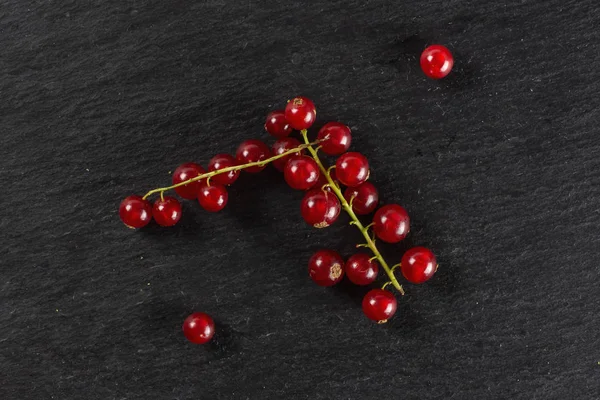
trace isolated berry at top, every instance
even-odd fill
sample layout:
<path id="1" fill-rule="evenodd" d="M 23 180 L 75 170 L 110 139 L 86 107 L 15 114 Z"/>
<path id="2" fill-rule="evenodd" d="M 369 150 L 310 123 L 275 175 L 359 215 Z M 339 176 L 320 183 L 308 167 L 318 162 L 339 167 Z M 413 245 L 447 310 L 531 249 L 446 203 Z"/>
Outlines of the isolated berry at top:
<path id="1" fill-rule="evenodd" d="M 364 314 L 370 319 L 375 321 L 382 322 L 386 321 L 395 314 L 397 307 L 397 302 L 395 296 L 389 291 L 382 289 L 373 289 L 367 293 L 363 299 L 362 306 Z"/>
<path id="2" fill-rule="evenodd" d="M 435 255 L 428 249 L 424 247 L 415 247 L 406 251 L 401 260 L 401 270 L 403 275 L 409 282 L 417 284 L 423 283 L 431 278 L 437 270 L 437 263 Z"/>
<path id="3" fill-rule="evenodd" d="M 344 196 L 347 201 L 352 204 L 352 208 L 356 214 L 365 215 L 374 211 L 379 201 L 379 196 L 376 187 L 371 183 L 367 181 L 355 187 L 350 187 L 345 190 Z"/>
<path id="4" fill-rule="evenodd" d="M 173 174 L 172 181 L 173 185 L 186 181 L 206 172 L 203 167 L 195 163 L 184 163 L 176 168 Z M 198 181 L 194 181 L 174 189 L 179 196 L 185 199 L 191 200 L 196 198 L 200 182 Z"/>
<path id="5" fill-rule="evenodd" d="M 183 324 L 182 329 L 185 336 L 190 342 L 197 344 L 204 344 L 210 341 L 215 332 L 215 325 L 213 319 L 206 313 L 197 312 L 190 315 L 186 318 Z"/>
<path id="6" fill-rule="evenodd" d="M 127 226 L 133 229 L 141 228 L 147 225 L 152 219 L 152 207 L 149 201 L 144 200 L 141 196 L 133 195 L 125 198 L 121 203 L 119 209 L 119 215 L 123 223 Z"/>
<path id="7" fill-rule="evenodd" d="M 287 137 L 293 130 L 289 123 L 285 117 L 285 112 L 282 110 L 271 111 L 267 116 L 266 121 L 264 126 L 266 131 L 273 136 L 278 138 Z"/>
<path id="8" fill-rule="evenodd" d="M 228 154 L 218 154 L 213 157 L 209 162 L 208 167 L 209 172 L 235 166 L 238 165 L 237 160 L 232 156 Z M 211 181 L 222 185 L 230 185 L 236 181 L 240 174 L 240 170 L 236 171 L 230 171 L 226 173 L 216 175 L 210 179 Z"/>
<path id="9" fill-rule="evenodd" d="M 327 122 L 319 131 L 316 139 L 323 140 L 320 145 L 323 152 L 329 155 L 339 155 L 345 152 L 349 149 L 351 142 L 351 131 L 349 127 L 338 122 Z"/>
<path id="10" fill-rule="evenodd" d="M 341 205 L 340 202 L 335 194 L 317 187 L 307 192 L 301 203 L 301 212 L 302 216 L 307 223 L 317 228 L 323 228 L 327 227 L 337 220 L 341 209 Z"/>
<path id="11" fill-rule="evenodd" d="M 440 79 L 446 77 L 452 69 L 454 62 L 453 56 L 449 49 L 441 45 L 433 45 L 426 48 L 422 53 L 420 59 L 420 64 L 422 69 L 426 76 L 433 79 Z"/>
<path id="12" fill-rule="evenodd" d="M 348 152 L 339 157 L 336 162 L 336 176 L 339 181 L 346 186 L 353 187 L 360 185 L 368 179 L 370 174 L 368 161 L 365 156 L 357 152 Z"/>
<path id="13" fill-rule="evenodd" d="M 305 97 L 295 97 L 288 102 L 285 109 L 285 118 L 295 130 L 300 130 L 307 129 L 312 126 L 316 118 L 316 109 L 312 101 Z"/>
<path id="14" fill-rule="evenodd" d="M 344 275 L 344 260 L 337 252 L 329 250 L 320 250 L 311 257 L 309 261 L 309 275 L 314 282 L 321 286 L 331 286 L 341 281 Z"/>
<path id="15" fill-rule="evenodd" d="M 290 158 L 286 164 L 284 170 L 284 177 L 289 186 L 298 190 L 307 190 L 314 186 L 318 181 L 320 174 L 319 168 L 315 161 L 310 157 L 302 155 L 303 156 L 295 156 Z"/>
<path id="16" fill-rule="evenodd" d="M 250 139 L 241 143 L 236 152 L 236 158 L 239 164 L 246 164 L 261 161 L 271 157 L 271 150 L 264 142 L 254 139 Z M 243 170 L 252 173 L 257 173 L 263 170 L 266 166 L 257 166 L 249 167 Z"/>
<path id="17" fill-rule="evenodd" d="M 409 232 L 410 226 L 410 220 L 408 214 L 404 208 L 396 204 L 390 204 L 382 207 L 376 211 L 373 220 L 373 230 L 377 237 L 385 242 L 392 243 L 396 243 L 404 239 Z"/>
<path id="18" fill-rule="evenodd" d="M 277 140 L 273 145 L 272 148 L 273 155 L 279 155 L 284 153 L 301 145 L 301 144 L 297 139 L 288 137 Z M 299 155 L 304 153 L 302 150 L 297 152 L 273 161 L 274 167 L 280 171 L 283 171 L 286 164 L 289 159 L 294 155 Z"/>
<path id="19" fill-rule="evenodd" d="M 164 196 L 164 199 L 158 198 L 155 202 L 153 206 L 152 213 L 154 220 L 161 226 L 165 227 L 169 227 L 174 225 L 180 220 L 181 216 L 182 208 L 180 202 L 176 198 L 169 196 Z"/>

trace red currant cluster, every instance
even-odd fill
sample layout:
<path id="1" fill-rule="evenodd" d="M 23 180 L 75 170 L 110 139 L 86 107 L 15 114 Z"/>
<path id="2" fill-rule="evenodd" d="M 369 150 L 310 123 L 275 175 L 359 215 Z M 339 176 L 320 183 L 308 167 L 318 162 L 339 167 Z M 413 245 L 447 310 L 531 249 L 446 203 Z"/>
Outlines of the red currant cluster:
<path id="1" fill-rule="evenodd" d="M 359 152 L 348 152 L 352 140 L 350 127 L 338 122 L 329 122 L 319 130 L 315 141 L 309 142 L 307 129 L 316 121 L 316 110 L 312 101 L 304 97 L 296 97 L 288 102 L 285 109 L 268 113 L 265 125 L 266 131 L 277 139 L 271 148 L 259 139 L 247 140 L 238 147 L 235 158 L 228 154 L 218 154 L 209 161 L 207 170 L 195 163 L 184 163 L 174 170 L 171 186 L 151 190 L 143 196 L 129 196 L 122 201 L 119 211 L 122 220 L 129 228 L 143 228 L 153 219 L 162 227 L 174 226 L 181 218 L 181 204 L 175 197 L 163 195 L 165 191 L 174 190 L 182 199 L 196 199 L 206 211 L 215 212 L 222 210 L 228 202 L 227 186 L 233 184 L 242 170 L 252 173 L 260 173 L 270 162 L 283 173 L 285 181 L 294 189 L 306 191 L 300 206 L 301 215 L 308 224 L 317 228 L 327 227 L 336 221 L 342 208 L 349 214 L 351 224 L 357 226 L 366 241 L 356 246 L 371 249 L 372 255 L 357 252 L 346 261 L 334 250 L 320 250 L 309 259 L 309 275 L 317 285 L 331 286 L 341 281 L 345 274 L 354 285 L 370 285 L 376 280 L 381 266 L 390 280 L 380 288 L 369 291 L 364 298 L 362 307 L 366 317 L 382 323 L 394 315 L 397 305 L 396 298 L 386 287 L 391 284 L 403 295 L 405 291 L 396 279 L 395 270 L 399 268 L 406 280 L 412 283 L 423 283 L 432 277 L 437 268 L 436 258 L 430 250 L 418 246 L 407 251 L 399 264 L 389 267 L 376 246 L 376 239 L 389 243 L 398 243 L 409 233 L 410 221 L 406 210 L 398 204 L 388 204 L 377 209 L 379 198 L 378 189 L 369 181 L 370 171 L 367 158 Z M 194 313 L 186 319 L 183 329 L 187 338 L 194 343 L 206 343 L 214 334 L 214 323 L 208 314 Z M 319 151 L 337 158 L 334 166 L 327 168 L 318 155 Z M 358 216 L 374 213 L 372 222 L 365 227 Z M 289 135 L 295 130 L 300 131 L 303 143 Z M 156 193 L 160 195 L 152 205 L 146 198 Z"/>

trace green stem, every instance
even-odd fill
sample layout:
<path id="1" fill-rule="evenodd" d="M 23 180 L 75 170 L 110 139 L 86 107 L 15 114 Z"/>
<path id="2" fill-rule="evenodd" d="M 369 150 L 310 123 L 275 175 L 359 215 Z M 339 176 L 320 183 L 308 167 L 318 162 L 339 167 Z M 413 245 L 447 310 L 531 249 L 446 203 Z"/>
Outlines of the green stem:
<path id="1" fill-rule="evenodd" d="M 244 169 L 256 166 L 264 166 L 276 160 L 299 152 L 304 149 L 311 148 L 312 145 L 320 143 L 318 141 L 314 141 L 316 142 L 303 144 L 280 154 L 261 161 L 253 162 L 224 168 L 202 174 L 190 179 L 171 186 L 153 189 L 146 193 L 143 197 L 144 200 L 153 194 L 158 193 L 162 194 L 166 191 L 174 189 L 202 179 L 209 179 L 217 175 L 230 172 Z"/>
<path id="2" fill-rule="evenodd" d="M 332 179 L 328 169 L 326 169 L 318 156 L 317 152 L 312 146 L 307 137 L 307 131 L 302 129 L 301 133 L 308 150 L 326 178 L 332 191 L 335 193 L 344 209 L 351 218 L 351 224 L 356 226 L 362 234 L 366 241 L 366 246 L 371 250 L 375 257 L 386 272 L 390 280 L 391 283 L 403 296 L 405 293 L 402 287 L 398 282 L 393 272 L 379 251 L 369 234 L 368 229 L 371 225 L 364 227 L 345 198 L 339 186 Z"/>

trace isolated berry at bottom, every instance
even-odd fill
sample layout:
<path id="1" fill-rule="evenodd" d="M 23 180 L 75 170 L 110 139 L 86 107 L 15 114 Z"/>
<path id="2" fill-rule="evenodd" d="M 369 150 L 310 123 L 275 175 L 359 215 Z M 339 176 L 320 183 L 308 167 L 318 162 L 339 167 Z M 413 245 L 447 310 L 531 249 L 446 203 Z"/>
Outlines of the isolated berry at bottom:
<path id="1" fill-rule="evenodd" d="M 172 181 L 173 185 L 186 181 L 206 172 L 203 167 L 195 163 L 184 163 L 176 168 L 173 174 Z M 190 200 L 195 199 L 200 183 L 199 181 L 194 181 L 182 186 L 176 187 L 175 192 L 182 198 Z"/>
<path id="2" fill-rule="evenodd" d="M 417 284 L 423 283 L 431 278 L 437 270 L 437 261 L 435 255 L 428 249 L 424 247 L 414 247 L 405 252 L 401 261 L 401 271 L 403 275 L 409 282 Z"/>
<path id="3" fill-rule="evenodd" d="M 125 198 L 121 203 L 119 209 L 119 215 L 123 223 L 130 228 L 135 229 L 141 228 L 147 225 L 152 220 L 152 207 L 150 202 L 137 195 L 133 195 Z"/>
<path id="4" fill-rule="evenodd" d="M 410 220 L 407 211 L 399 205 L 395 204 L 392 204 L 381 207 L 375 214 L 373 220 L 373 230 L 377 237 L 388 243 L 396 243 L 404 239 L 409 232 L 410 228 Z"/>
<path id="5" fill-rule="evenodd" d="M 176 198 L 169 196 L 164 196 L 164 199 L 158 198 L 155 202 L 153 206 L 152 213 L 154 220 L 161 226 L 165 227 L 169 227 L 175 225 L 179 221 L 181 217 L 182 209 L 180 202 Z"/>
<path id="6" fill-rule="evenodd" d="M 218 154 L 213 157 L 209 162 L 208 167 L 208 171 L 210 172 L 238 165 L 237 160 L 232 156 L 228 154 Z M 223 185 L 230 185 L 234 183 L 238 178 L 240 174 L 239 170 L 235 171 L 231 171 L 213 176 L 210 181 Z"/>
<path id="7" fill-rule="evenodd" d="M 200 188 L 198 194 L 198 200 L 200 204 L 206 211 L 213 212 L 217 212 L 221 210 L 226 206 L 228 199 L 228 194 L 227 190 L 223 185 L 210 183 L 208 186 L 205 182 Z"/>
<path id="8" fill-rule="evenodd" d="M 271 156 L 271 149 L 264 142 L 254 139 L 244 141 L 240 144 L 236 152 L 236 158 L 239 164 L 246 164 L 265 160 Z M 263 170 L 266 166 L 255 166 L 243 169 L 250 173 L 257 173 Z"/>
<path id="9" fill-rule="evenodd" d="M 345 268 L 346 275 L 350 281 L 357 285 L 368 285 L 376 280 L 379 270 L 379 263 L 375 260 L 371 260 L 372 256 L 364 253 L 359 253 L 352 256 L 346 261 Z"/>
<path id="10" fill-rule="evenodd" d="M 349 127 L 338 122 L 328 122 L 319 130 L 317 139 L 322 140 L 320 143 L 321 149 L 325 154 L 332 155 L 339 155 L 347 151 L 351 143 L 351 131 Z"/>
<path id="11" fill-rule="evenodd" d="M 285 112 L 282 110 L 271 111 L 267 116 L 266 121 L 264 126 L 266 131 L 273 136 L 279 138 L 285 137 L 289 135 L 293 130 L 289 123 L 285 117 Z"/>
<path id="12" fill-rule="evenodd" d="M 316 228 L 323 228 L 327 227 L 337 220 L 338 217 L 341 210 L 341 205 L 336 195 L 326 190 L 322 190 L 321 188 L 314 188 L 307 192 L 301 203 L 301 214 L 305 221 Z"/>
<path id="13" fill-rule="evenodd" d="M 355 187 L 347 188 L 344 193 L 344 196 L 347 201 L 352 204 L 352 208 L 357 215 L 365 215 L 369 214 L 375 210 L 379 201 L 379 196 L 377 188 L 371 182 L 365 182 Z"/>
<path id="14" fill-rule="evenodd" d="M 369 319 L 380 322 L 385 322 L 396 313 L 397 303 L 395 296 L 389 291 L 382 289 L 373 289 L 367 293 L 363 299 L 362 306 L 364 313 Z"/>
<path id="15" fill-rule="evenodd" d="M 368 179 L 370 174 L 368 161 L 365 156 L 357 152 L 348 152 L 339 157 L 336 162 L 336 173 L 339 181 L 346 186 L 353 187 L 360 185 Z"/>
<path id="16" fill-rule="evenodd" d="M 298 140 L 294 138 L 287 137 L 278 140 L 273 144 L 272 149 L 273 155 L 280 155 L 301 145 L 301 144 Z M 278 159 L 272 162 L 273 166 L 280 171 L 283 171 L 286 164 L 289 159 L 295 155 L 301 155 L 305 151 L 301 150 L 299 151 Z"/>
<path id="17" fill-rule="evenodd" d="M 295 130 L 299 130 L 308 129 L 314 122 L 316 118 L 316 109 L 313 102 L 309 99 L 305 97 L 295 97 L 288 102 L 285 109 L 285 118 Z"/>
<path id="18" fill-rule="evenodd" d="M 210 341 L 215 332 L 215 325 L 213 320 L 207 313 L 198 312 L 190 315 L 186 318 L 183 324 L 182 329 L 185 336 L 190 342 L 197 344 L 204 344 Z"/>
<path id="19" fill-rule="evenodd" d="M 331 286 L 341 281 L 344 275 L 344 260 L 337 252 L 330 250 L 319 250 L 309 259 L 309 275 L 314 282 L 321 286 Z"/>
<path id="20" fill-rule="evenodd" d="M 289 186 L 298 190 L 307 190 L 314 186 L 317 182 L 320 175 L 320 170 L 313 158 L 304 155 L 300 156 L 295 156 L 290 158 L 286 164 L 284 170 L 284 177 Z"/>

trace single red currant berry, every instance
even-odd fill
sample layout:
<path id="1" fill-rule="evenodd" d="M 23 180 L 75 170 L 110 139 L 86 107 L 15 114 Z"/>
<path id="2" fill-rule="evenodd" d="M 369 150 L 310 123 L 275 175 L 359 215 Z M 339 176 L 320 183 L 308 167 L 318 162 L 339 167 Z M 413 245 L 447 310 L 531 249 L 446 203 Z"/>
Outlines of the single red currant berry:
<path id="1" fill-rule="evenodd" d="M 339 157 L 336 162 L 336 174 L 340 182 L 346 186 L 353 187 L 357 186 L 366 181 L 369 177 L 370 172 L 367 158 L 363 155 L 357 152 L 348 152 Z"/>
<path id="2" fill-rule="evenodd" d="M 338 198 L 331 192 L 323 190 L 320 188 L 315 188 L 306 193 L 301 203 L 301 213 L 305 221 L 316 228 L 324 228 L 329 226 L 338 218 L 341 208 Z"/>
<path id="3" fill-rule="evenodd" d="M 345 268 L 346 274 L 350 281 L 357 285 L 368 285 L 376 280 L 379 270 L 379 265 L 376 260 L 371 260 L 372 257 L 364 253 L 359 253 L 350 257 L 345 264 Z"/>
<path id="4" fill-rule="evenodd" d="M 295 97 L 287 103 L 285 110 L 285 118 L 295 130 L 299 130 L 308 129 L 314 122 L 316 118 L 316 109 L 313 102 L 309 99 L 305 97 Z"/>
<path id="5" fill-rule="evenodd" d="M 186 181 L 206 172 L 203 167 L 195 163 L 185 163 L 176 168 L 173 174 L 172 181 L 173 185 Z M 200 181 L 195 181 L 182 186 L 180 186 L 175 188 L 176 193 L 181 197 L 188 200 L 195 199 L 200 185 Z"/>
<path id="6" fill-rule="evenodd" d="M 323 188 L 324 186 L 325 190 L 331 191 L 330 184 L 325 174 L 320 174 L 320 175 L 319 179 L 315 185 L 315 187 Z M 335 169 L 331 169 L 330 171 L 329 169 L 329 174 L 332 180 L 336 185 L 340 186 L 340 184 L 337 178 L 336 174 Z"/>
<path id="7" fill-rule="evenodd" d="M 198 196 L 198 200 L 200 204 L 206 211 L 213 212 L 217 212 L 221 210 L 226 206 L 228 199 L 228 194 L 227 189 L 223 185 L 211 183 L 208 186 L 205 182 L 199 189 Z"/>
<path id="8" fill-rule="evenodd" d="M 152 207 L 150 202 L 137 195 L 133 195 L 125 198 L 121 203 L 119 209 L 119 215 L 124 224 L 130 228 L 135 229 L 141 228 L 147 225 L 152 220 Z"/>
<path id="9" fill-rule="evenodd" d="M 163 200 L 159 198 L 155 203 L 154 202 L 152 213 L 155 221 L 161 226 L 165 227 L 169 227 L 174 225 L 180 220 L 181 216 L 182 208 L 180 202 L 176 198 L 169 196 L 164 196 Z"/>
<path id="10" fill-rule="evenodd" d="M 278 138 L 286 137 L 292 132 L 292 128 L 288 122 L 285 117 L 285 112 L 282 110 L 277 110 L 269 113 L 267 116 L 265 124 L 265 130 L 270 134 Z"/>
<path id="11" fill-rule="evenodd" d="M 369 319 L 383 323 L 395 314 L 397 307 L 397 302 L 395 296 L 389 291 L 381 289 L 373 289 L 367 293 L 363 299 L 362 306 L 364 313 Z"/>
<path id="12" fill-rule="evenodd" d="M 191 342 L 197 344 L 204 344 L 210 341 L 215 332 L 215 325 L 213 320 L 207 313 L 197 312 L 188 316 L 185 320 L 182 327 L 185 337 Z"/>
<path id="13" fill-rule="evenodd" d="M 232 156 L 228 154 L 218 154 L 213 157 L 209 162 L 208 167 L 208 171 L 210 172 L 238 165 L 237 160 Z M 210 179 L 214 182 L 223 185 L 230 185 L 236 181 L 239 176 L 240 172 L 239 170 L 236 171 L 231 171 L 217 175 L 216 175 Z"/>
<path id="14" fill-rule="evenodd" d="M 272 148 L 274 155 L 280 155 L 301 145 L 301 143 L 297 139 L 288 137 L 277 140 L 273 145 Z M 299 155 L 303 154 L 303 150 L 297 152 L 281 158 L 274 161 L 272 163 L 277 170 L 283 171 L 286 164 L 289 159 L 294 155 Z"/>
<path id="15" fill-rule="evenodd" d="M 316 184 L 319 178 L 320 174 L 319 168 L 315 161 L 310 157 L 302 155 L 304 156 L 295 156 L 289 159 L 284 169 L 284 177 L 289 186 L 298 190 L 307 190 Z"/>
<path id="16" fill-rule="evenodd" d="M 421 67 L 426 76 L 433 79 L 440 79 L 446 77 L 452 69 L 454 62 L 453 56 L 449 49 L 441 45 L 433 45 L 426 48 L 421 55 L 420 62 Z"/>
<path id="17" fill-rule="evenodd" d="M 349 127 L 338 122 L 329 122 L 320 129 L 317 137 L 319 140 L 323 140 L 320 145 L 323 152 L 329 155 L 339 155 L 347 151 L 351 143 L 351 131 Z"/>
<path id="18" fill-rule="evenodd" d="M 402 206 L 395 204 L 384 206 L 377 210 L 373 219 L 373 229 L 378 238 L 389 243 L 396 243 L 404 239 L 409 232 L 410 226 L 410 220 L 407 212 Z"/>
<path id="19" fill-rule="evenodd" d="M 375 186 L 369 182 L 364 182 L 358 186 L 351 188 L 347 188 L 344 193 L 344 196 L 347 201 L 352 204 L 352 207 L 355 213 L 361 215 L 365 215 L 370 213 L 375 210 L 379 201 L 379 197 L 378 192 Z"/>
<path id="20" fill-rule="evenodd" d="M 337 252 L 329 250 L 320 250 L 311 257 L 309 261 L 309 274 L 312 280 L 320 286 L 331 286 L 336 284 L 342 280 L 344 273 L 343 266 L 344 268 L 344 260 Z"/>
<path id="21" fill-rule="evenodd" d="M 240 165 L 265 160 L 271 156 L 271 150 L 264 142 L 254 139 L 248 140 L 241 143 L 236 152 L 236 157 Z M 257 173 L 263 170 L 266 166 L 255 166 L 244 169 L 246 171 L 252 173 Z"/>
<path id="22" fill-rule="evenodd" d="M 423 283 L 431 278 L 437 270 L 437 263 L 435 255 L 428 249 L 423 247 L 416 247 L 408 250 L 403 256 L 401 262 L 401 270 L 403 275 L 409 282 L 417 284 Z"/>

